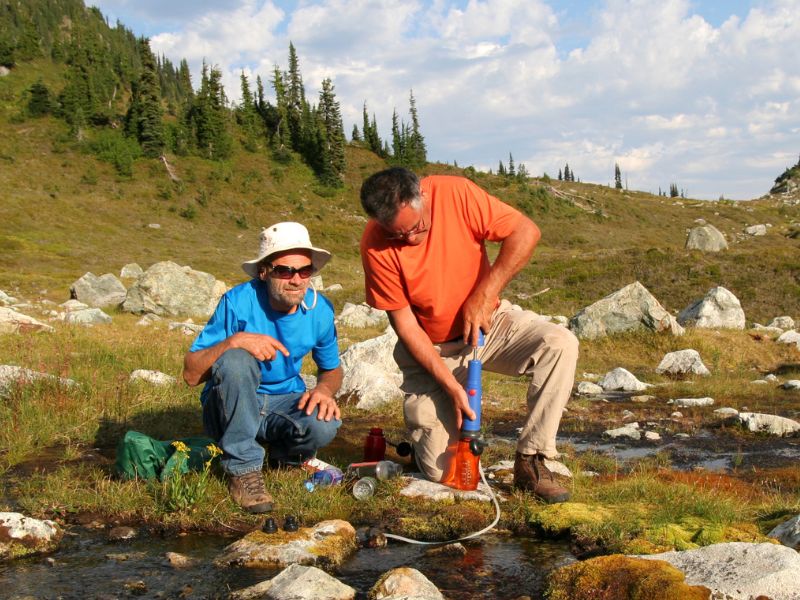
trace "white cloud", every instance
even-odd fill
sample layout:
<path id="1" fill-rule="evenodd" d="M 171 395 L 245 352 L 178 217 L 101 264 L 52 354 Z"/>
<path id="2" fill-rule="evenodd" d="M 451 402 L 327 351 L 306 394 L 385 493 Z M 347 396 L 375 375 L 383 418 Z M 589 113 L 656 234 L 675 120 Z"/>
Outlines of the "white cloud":
<path id="1" fill-rule="evenodd" d="M 495 169 L 511 153 L 533 173 L 554 173 L 567 162 L 584 181 L 613 181 L 613 163 L 618 161 L 631 185 L 653 190 L 675 182 L 701 197 L 754 197 L 768 190 L 774 177 L 786 166 L 782 156 L 795 156 L 800 125 L 800 62 L 793 56 L 800 36 L 800 0 L 765 0 L 739 16 L 716 20 L 716 27 L 701 16 L 705 0 L 608 0 L 580 21 L 580 38 L 564 48 L 565 28 L 579 18 L 555 0 L 306 0 L 297 4 L 275 0 L 238 0 L 224 4 L 174 0 L 161 18 L 156 0 L 101 0 L 102 10 L 128 11 L 151 24 L 165 18 L 165 27 L 152 37 L 153 48 L 176 61 L 186 56 L 196 76 L 203 58 L 222 67 L 228 97 L 239 98 L 239 71 L 260 75 L 268 83 L 274 64 L 286 69 L 289 40 L 296 46 L 309 99 L 315 99 L 322 78 L 332 77 L 348 131 L 361 121 L 363 101 L 375 113 L 382 135 L 387 136 L 393 109 L 406 121 L 409 89 L 414 91 L 430 158 Z"/>

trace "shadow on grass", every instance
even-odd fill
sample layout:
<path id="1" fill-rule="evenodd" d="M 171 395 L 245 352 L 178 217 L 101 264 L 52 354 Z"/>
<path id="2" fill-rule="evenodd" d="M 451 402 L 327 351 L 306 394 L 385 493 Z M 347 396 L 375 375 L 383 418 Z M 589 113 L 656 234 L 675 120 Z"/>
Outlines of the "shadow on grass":
<path id="1" fill-rule="evenodd" d="M 205 435 L 202 423 L 202 412 L 199 402 L 196 407 L 171 407 L 167 409 L 142 412 L 123 420 L 116 420 L 104 417 L 99 421 L 97 431 L 95 435 L 94 446 L 102 450 L 113 450 L 126 433 L 131 430 L 139 432 L 159 440 L 170 440 L 192 436 L 200 436 Z"/>

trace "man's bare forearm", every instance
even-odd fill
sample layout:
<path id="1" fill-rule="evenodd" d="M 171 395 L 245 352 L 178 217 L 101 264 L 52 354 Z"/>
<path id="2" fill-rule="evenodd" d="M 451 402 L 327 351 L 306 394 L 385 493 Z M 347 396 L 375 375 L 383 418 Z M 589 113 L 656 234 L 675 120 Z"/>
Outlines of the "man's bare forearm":
<path id="1" fill-rule="evenodd" d="M 343 381 L 343 370 L 341 366 L 328 370 L 320 370 L 318 371 L 316 388 L 321 388 L 333 398 L 339 390 Z"/>
<path id="2" fill-rule="evenodd" d="M 186 383 L 191 386 L 195 386 L 206 381 L 211 376 L 211 367 L 219 358 L 226 351 L 231 348 L 231 338 L 228 338 L 215 345 L 208 348 L 192 352 L 187 352 L 184 361 L 183 377 Z"/>

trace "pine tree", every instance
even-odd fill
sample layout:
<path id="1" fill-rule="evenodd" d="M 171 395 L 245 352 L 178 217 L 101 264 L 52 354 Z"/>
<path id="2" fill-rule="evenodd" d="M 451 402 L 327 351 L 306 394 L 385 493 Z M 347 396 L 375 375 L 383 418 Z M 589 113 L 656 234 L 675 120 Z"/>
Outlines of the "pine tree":
<path id="1" fill-rule="evenodd" d="M 405 148 L 404 148 L 406 140 L 403 135 L 400 128 L 399 119 L 395 109 L 392 116 L 392 150 L 393 162 L 401 165 L 405 164 Z"/>
<path id="2" fill-rule="evenodd" d="M 615 162 L 614 170 L 615 188 L 619 190 L 623 189 L 621 177 L 621 173 L 619 165 Z"/>
<path id="3" fill-rule="evenodd" d="M 510 178 L 514 178 L 516 175 L 516 170 L 512 154 L 510 152 L 509 154 L 509 160 L 508 173 L 507 173 Z"/>
<path id="4" fill-rule="evenodd" d="M 528 171 L 524 163 L 520 163 L 517 169 L 517 174 L 516 176 L 518 181 L 522 183 L 527 183 L 529 175 Z"/>
<path id="5" fill-rule="evenodd" d="M 49 88 L 40 80 L 31 85 L 28 91 L 30 95 L 27 106 L 27 111 L 31 116 L 36 117 L 44 116 L 52 111 L 52 104 L 53 100 Z"/>
<path id="6" fill-rule="evenodd" d="M 346 166 L 345 151 L 345 145 L 346 141 L 342 122 L 340 105 L 335 96 L 334 87 L 330 79 L 326 78 L 322 83 L 319 102 L 318 115 L 322 130 L 323 150 L 323 162 L 320 175 L 321 180 L 328 185 L 337 186 L 343 185 Z"/>
<path id="7" fill-rule="evenodd" d="M 670 187 L 669 196 L 673 198 L 678 197 L 679 193 L 677 184 L 671 182 Z"/>
<path id="8" fill-rule="evenodd" d="M 502 160 L 499 161 L 499 162 L 497 174 L 500 176 L 505 176 L 507 172 Z"/>
<path id="9" fill-rule="evenodd" d="M 363 110 L 363 123 L 362 132 L 368 148 L 379 156 L 384 157 L 389 155 L 385 151 L 384 144 L 378 133 L 375 115 L 374 113 L 370 122 L 367 111 L 367 105 L 364 101 Z"/>
<path id="10" fill-rule="evenodd" d="M 164 149 L 163 113 L 161 102 L 161 95 L 156 60 L 151 50 L 147 40 L 143 38 L 140 42 L 140 54 L 142 62 L 142 70 L 138 81 L 134 83 L 133 87 L 131 103 L 126 116 L 126 132 L 136 138 L 142 149 L 143 154 L 148 157 L 159 157 Z"/>
<path id="11" fill-rule="evenodd" d="M 226 99 L 221 81 L 222 74 L 218 67 L 213 67 L 209 69 L 207 64 L 203 63 L 200 89 L 194 99 L 191 119 L 197 147 L 202 156 L 212 159 L 223 159 L 229 157 L 231 150 L 231 143 L 227 128 L 227 118 Z"/>
<path id="12" fill-rule="evenodd" d="M 289 48 L 289 68 L 286 78 L 286 108 L 288 120 L 288 125 L 291 142 L 294 149 L 298 149 L 302 144 L 303 133 L 302 129 L 304 105 L 306 104 L 304 87 L 302 78 L 299 67 L 299 60 L 295 48 L 290 41 Z"/>
<path id="13" fill-rule="evenodd" d="M 358 128 L 356 124 L 354 124 L 353 127 L 351 135 L 351 141 L 355 142 L 359 142 L 361 141 L 361 137 Z"/>
<path id="14" fill-rule="evenodd" d="M 571 181 L 570 176 L 572 175 L 571 174 L 568 163 L 566 163 L 564 169 L 564 181 L 568 181 L 567 182 Z"/>
<path id="15" fill-rule="evenodd" d="M 245 149 L 254 153 L 258 148 L 258 142 L 261 137 L 261 133 L 259 125 L 260 119 L 256 108 L 257 98 L 251 93 L 248 79 L 243 70 L 240 75 L 241 94 L 242 98 L 241 104 L 236 111 L 236 118 L 243 134 L 242 144 Z"/>
<path id="16" fill-rule="evenodd" d="M 282 151 L 291 147 L 291 142 L 288 121 L 288 99 L 283 75 L 277 65 L 273 68 L 273 74 L 272 83 L 276 98 L 276 106 L 275 145 L 278 151 Z"/>
<path id="17" fill-rule="evenodd" d="M 559 168 L 558 173 L 558 181 L 562 181 L 563 179 L 562 172 L 561 168 Z"/>
<path id="18" fill-rule="evenodd" d="M 416 102 L 413 94 L 413 90 L 410 90 L 409 101 L 409 111 L 411 119 L 410 130 L 408 133 L 404 149 L 405 157 L 405 164 L 412 170 L 422 168 L 427 162 L 427 152 L 425 142 L 421 132 L 418 114 L 416 106 Z"/>

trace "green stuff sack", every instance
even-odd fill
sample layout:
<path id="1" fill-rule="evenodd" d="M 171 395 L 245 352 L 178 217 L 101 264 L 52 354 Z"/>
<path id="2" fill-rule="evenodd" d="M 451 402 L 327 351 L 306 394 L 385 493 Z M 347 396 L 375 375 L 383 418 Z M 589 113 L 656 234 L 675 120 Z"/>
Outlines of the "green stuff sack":
<path id="1" fill-rule="evenodd" d="M 120 478 L 129 480 L 136 479 L 163 479 L 180 466 L 180 471 L 184 473 L 194 470 L 201 470 L 207 460 L 211 459 L 211 454 L 207 447 L 214 443 L 210 438 L 202 437 L 193 437 L 180 439 L 189 449 L 188 460 L 181 460 L 180 453 L 176 452 L 172 441 L 160 441 L 135 431 L 128 431 L 118 444 L 117 449 L 116 462 L 114 468 L 115 472 Z"/>

